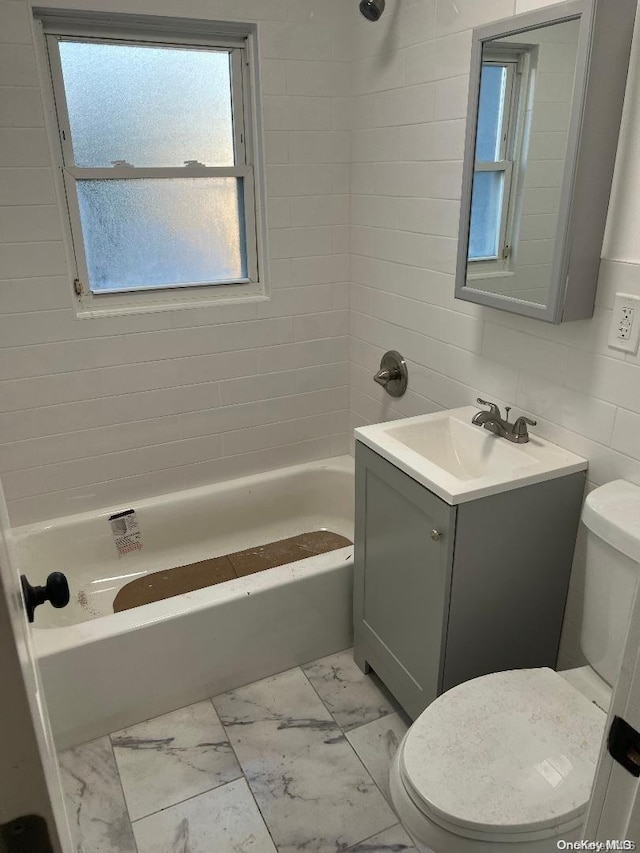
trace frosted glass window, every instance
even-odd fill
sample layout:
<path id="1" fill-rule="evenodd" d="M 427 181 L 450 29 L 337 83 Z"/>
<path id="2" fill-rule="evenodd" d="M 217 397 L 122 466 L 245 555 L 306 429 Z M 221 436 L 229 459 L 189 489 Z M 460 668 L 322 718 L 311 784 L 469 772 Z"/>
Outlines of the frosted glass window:
<path id="1" fill-rule="evenodd" d="M 181 167 L 188 161 L 196 161 L 208 166 L 235 166 L 231 87 L 230 50 L 148 46 L 94 41 L 60 40 L 59 50 L 72 142 L 74 164 L 83 167 L 110 167 L 119 160 L 137 167 Z"/>
<path id="2" fill-rule="evenodd" d="M 180 286 L 243 279 L 247 277 L 242 207 L 242 181 L 234 178 L 207 178 L 203 179 L 97 180 L 76 182 L 89 279 L 92 291 Z"/>
<path id="3" fill-rule="evenodd" d="M 472 194 L 470 235 L 469 246 L 469 260 L 496 258 L 498 254 L 504 185 L 504 173 L 497 171 L 479 171 L 474 174 Z"/>
<path id="4" fill-rule="evenodd" d="M 147 32 L 142 16 L 130 25 L 116 15 L 109 35 L 97 21 L 94 29 L 84 21 L 44 22 L 59 135 L 61 160 L 75 261 L 74 292 L 80 310 L 88 309 L 88 315 L 135 310 L 142 306 L 178 307 L 221 299 L 250 298 L 264 295 L 264 281 L 259 255 L 264 227 L 260 217 L 262 180 L 256 180 L 254 156 L 258 147 L 252 123 L 257 100 L 251 84 L 255 77 L 255 37 L 250 28 L 193 34 L 193 24 L 186 22 L 183 35 L 159 30 L 152 19 Z M 198 292 L 163 295 L 162 290 L 195 287 Z M 231 285 L 224 297 L 222 285 Z"/>
<path id="5" fill-rule="evenodd" d="M 495 161 L 500 160 L 501 140 L 504 112 L 504 103 L 507 72 L 503 65 L 482 65 L 476 137 L 476 161 Z"/>

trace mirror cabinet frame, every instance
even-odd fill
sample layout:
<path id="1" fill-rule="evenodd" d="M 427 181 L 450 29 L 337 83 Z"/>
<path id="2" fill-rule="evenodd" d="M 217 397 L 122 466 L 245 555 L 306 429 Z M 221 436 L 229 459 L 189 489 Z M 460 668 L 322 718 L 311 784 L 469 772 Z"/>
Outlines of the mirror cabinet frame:
<path id="1" fill-rule="evenodd" d="M 553 323 L 589 318 L 593 313 L 600 261 L 620 128 L 636 9 L 636 0 L 571 0 L 474 29 L 473 33 L 455 288 L 456 298 Z M 546 306 L 508 296 L 467 287 L 467 271 L 472 187 L 475 164 L 476 129 L 483 47 L 488 42 L 525 33 L 530 30 L 576 19 L 580 20 L 576 65 L 566 158 L 561 187 L 548 299 Z"/>

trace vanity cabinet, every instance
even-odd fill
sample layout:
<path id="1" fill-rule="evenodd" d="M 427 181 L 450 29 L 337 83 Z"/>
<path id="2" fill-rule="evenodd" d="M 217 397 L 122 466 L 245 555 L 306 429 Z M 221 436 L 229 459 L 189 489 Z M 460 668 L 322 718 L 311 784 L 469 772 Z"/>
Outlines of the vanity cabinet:
<path id="1" fill-rule="evenodd" d="M 354 576 L 354 658 L 363 671 L 373 669 L 413 719 L 437 696 L 459 683 L 498 670 L 546 666 L 555 668 L 585 480 L 584 471 L 451 505 L 365 445 L 356 440 L 356 502 Z"/>

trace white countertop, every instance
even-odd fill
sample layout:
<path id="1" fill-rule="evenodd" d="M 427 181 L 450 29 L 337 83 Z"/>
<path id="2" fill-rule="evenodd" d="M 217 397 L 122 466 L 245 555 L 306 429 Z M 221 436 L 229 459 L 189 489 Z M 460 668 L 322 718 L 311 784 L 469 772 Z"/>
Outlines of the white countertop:
<path id="1" fill-rule="evenodd" d="M 478 408 L 469 406 L 425 415 L 356 428 L 355 438 L 451 505 L 457 504 L 586 470 L 588 466 L 587 460 L 533 434 L 527 443 L 519 444 L 495 435 L 485 428 L 470 423 Z"/>

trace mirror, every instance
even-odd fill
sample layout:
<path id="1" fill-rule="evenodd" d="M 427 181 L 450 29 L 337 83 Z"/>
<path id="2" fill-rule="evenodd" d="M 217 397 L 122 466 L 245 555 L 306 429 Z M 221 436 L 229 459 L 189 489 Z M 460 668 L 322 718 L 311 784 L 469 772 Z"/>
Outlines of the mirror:
<path id="1" fill-rule="evenodd" d="M 574 19 L 498 40 L 488 40 L 483 44 L 481 68 L 466 280 L 476 289 L 505 294 L 544 306 L 548 303 L 561 188 L 565 165 L 577 53 L 579 19 Z"/>
<path id="2" fill-rule="evenodd" d="M 623 0 L 623 41 L 603 64 L 603 51 L 612 46 L 601 34 L 604 9 L 612 0 L 588 0 L 561 4 L 474 30 L 456 284 L 456 297 L 554 322 L 591 316 L 614 160 L 635 10 Z M 592 183 L 586 210 L 576 205 L 581 181 Z M 594 67 L 601 65 L 608 79 L 607 87 L 594 84 Z M 621 7 L 609 10 L 617 17 Z M 602 103 L 607 88 L 609 103 Z"/>

